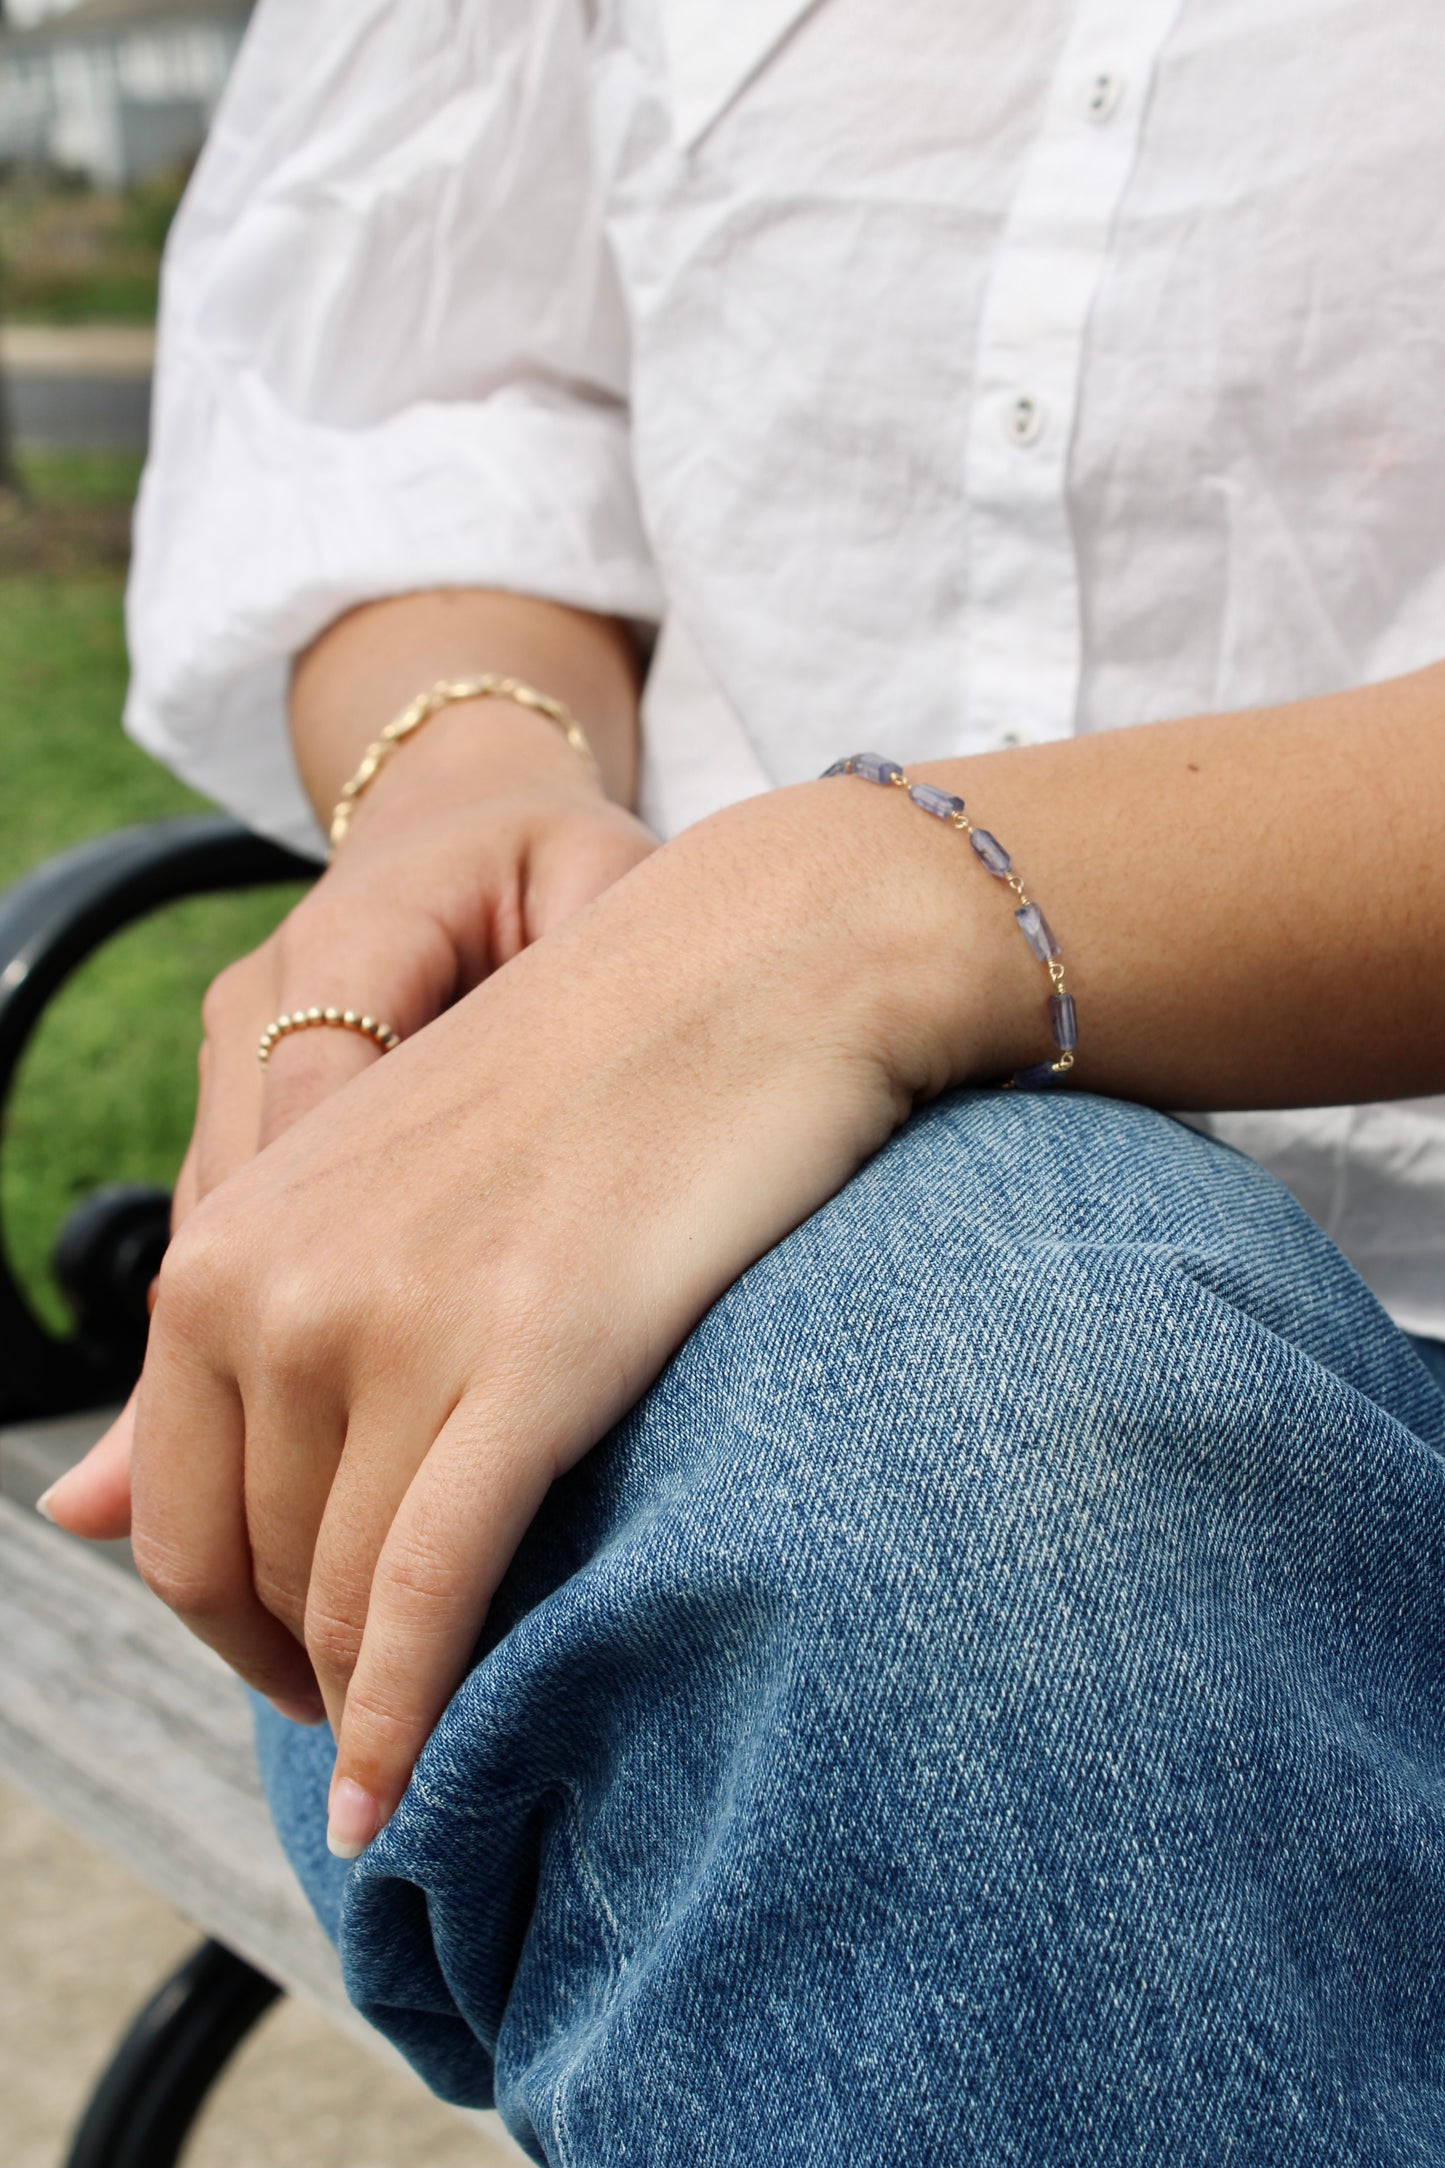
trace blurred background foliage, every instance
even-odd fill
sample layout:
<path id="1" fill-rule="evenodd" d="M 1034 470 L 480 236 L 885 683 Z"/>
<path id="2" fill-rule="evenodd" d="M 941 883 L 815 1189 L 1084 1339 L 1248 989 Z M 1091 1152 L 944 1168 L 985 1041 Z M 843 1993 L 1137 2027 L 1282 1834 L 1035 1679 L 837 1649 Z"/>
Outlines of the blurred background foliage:
<path id="1" fill-rule="evenodd" d="M 0 505 L 0 887 L 56 851 L 108 829 L 199 808 L 200 801 L 123 737 L 119 723 L 126 678 L 122 607 L 125 555 L 139 455 L 53 451 L 21 457 L 28 502 Z M 199 1002 L 209 980 L 226 961 L 262 940 L 296 893 L 279 891 L 199 900 L 171 908 L 123 935 L 75 975 L 52 1007 L 29 1051 L 8 1114 L 0 1172 L 0 1208 L 7 1249 L 32 1299 L 54 1325 L 64 1324 L 64 1305 L 48 1268 L 53 1237 L 71 1204 L 102 1183 L 125 1180 L 171 1184 L 193 1113 Z"/>
<path id="2" fill-rule="evenodd" d="M 155 315 L 161 249 L 188 176 L 188 167 L 177 165 L 124 191 L 105 190 L 63 170 L 14 168 L 0 183 L 0 263 L 4 264 L 3 313 L 12 322 L 63 324 L 86 322 L 149 323 Z"/>

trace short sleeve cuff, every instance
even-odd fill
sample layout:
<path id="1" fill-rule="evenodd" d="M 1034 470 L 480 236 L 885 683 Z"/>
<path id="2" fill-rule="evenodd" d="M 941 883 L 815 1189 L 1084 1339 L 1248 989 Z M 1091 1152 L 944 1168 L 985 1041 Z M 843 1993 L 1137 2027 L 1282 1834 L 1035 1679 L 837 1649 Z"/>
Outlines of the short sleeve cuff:
<path id="1" fill-rule="evenodd" d="M 228 378 L 222 401 L 193 379 L 184 398 L 159 402 L 165 433 L 141 490 L 127 615 L 133 674 L 124 722 L 132 737 L 195 787 L 262 833 L 319 858 L 325 844 L 296 774 L 285 721 L 292 658 L 341 614 L 365 601 L 448 586 L 496 588 L 652 624 L 660 617 L 660 594 L 635 497 L 625 414 L 613 403 L 542 383 L 507 385 L 482 402 L 422 402 L 367 428 L 326 428 L 284 412 L 256 377 Z M 167 374 L 189 366 L 184 353 L 168 357 Z"/>

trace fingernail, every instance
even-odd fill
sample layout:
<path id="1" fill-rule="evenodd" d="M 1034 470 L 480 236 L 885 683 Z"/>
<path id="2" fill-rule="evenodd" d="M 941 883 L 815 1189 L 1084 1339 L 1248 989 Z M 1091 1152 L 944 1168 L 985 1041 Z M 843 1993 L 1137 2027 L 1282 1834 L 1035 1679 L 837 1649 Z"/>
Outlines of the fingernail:
<path id="1" fill-rule="evenodd" d="M 59 1486 L 58 1481 L 49 1487 L 35 1502 L 35 1511 L 55 1526 L 55 1517 L 51 1509 L 49 1502 L 53 1495 L 54 1491 Z"/>
<path id="2" fill-rule="evenodd" d="M 343 1778 L 335 1785 L 330 1804 L 327 1837 L 328 1850 L 336 1857 L 348 1860 L 357 1858 L 376 1836 L 381 1818 L 379 1805 L 360 1785 L 350 1778 Z"/>
<path id="3" fill-rule="evenodd" d="M 318 1700 L 289 1700 L 273 1696 L 272 1704 L 282 1716 L 297 1724 L 314 1727 L 324 1721 L 325 1715 L 324 1705 Z"/>

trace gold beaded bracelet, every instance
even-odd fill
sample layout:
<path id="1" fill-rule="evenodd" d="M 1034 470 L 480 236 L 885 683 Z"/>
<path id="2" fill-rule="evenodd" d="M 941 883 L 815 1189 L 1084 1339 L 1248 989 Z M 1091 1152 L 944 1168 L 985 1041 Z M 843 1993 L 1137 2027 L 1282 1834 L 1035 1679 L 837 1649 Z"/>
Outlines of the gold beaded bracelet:
<path id="1" fill-rule="evenodd" d="M 486 674 L 468 679 L 439 681 L 412 701 L 367 748 L 355 772 L 344 785 L 330 824 L 330 842 L 333 853 L 347 835 L 354 805 L 395 750 L 441 708 L 461 701 L 500 699 L 544 718 L 560 730 L 571 747 L 597 772 L 598 763 L 584 732 L 565 704 L 515 677 Z"/>

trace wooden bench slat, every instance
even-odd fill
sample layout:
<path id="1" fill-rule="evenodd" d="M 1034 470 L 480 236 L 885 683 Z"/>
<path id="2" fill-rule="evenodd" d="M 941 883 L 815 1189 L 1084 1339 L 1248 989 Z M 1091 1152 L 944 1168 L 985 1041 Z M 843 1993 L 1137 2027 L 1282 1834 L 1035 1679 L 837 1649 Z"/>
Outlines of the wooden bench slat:
<path id="1" fill-rule="evenodd" d="M 0 1761 L 12 1779 L 188 1916 L 286 1986 L 320 2005 L 352 2031 L 367 2032 L 345 2001 L 333 1953 L 289 1869 L 269 1823 L 252 1757 L 249 1710 L 233 1675 L 136 1582 L 10 1502 L 0 1498 Z"/>
<path id="2" fill-rule="evenodd" d="M 29 1509 L 39 1492 L 85 1451 L 106 1420 L 94 1416 L 8 1429 L 0 1440 L 0 1768 L 10 1780 L 187 1917 L 326 2015 L 379 2059 L 405 2069 L 402 2059 L 351 2007 L 342 1988 L 337 1959 L 289 1868 L 270 1822 L 254 1762 L 250 1712 L 240 1684 L 224 1664 L 186 1631 L 125 1566 L 128 1544 L 84 1545 L 49 1526 Z M 478 2161 L 524 2162 L 494 2111 L 453 2110 L 487 2140 Z"/>

